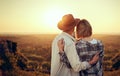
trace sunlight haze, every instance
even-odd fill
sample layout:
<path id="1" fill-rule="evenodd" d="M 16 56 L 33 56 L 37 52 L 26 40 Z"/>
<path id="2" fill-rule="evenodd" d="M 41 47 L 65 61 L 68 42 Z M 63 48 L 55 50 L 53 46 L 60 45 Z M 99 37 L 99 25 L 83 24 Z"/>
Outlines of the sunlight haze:
<path id="1" fill-rule="evenodd" d="M 60 33 L 61 31 L 57 28 L 57 24 L 58 22 L 64 14 L 68 14 L 69 13 L 73 14 L 73 16 L 81 19 L 86 19 L 89 21 L 93 28 L 93 32 L 96 34 L 120 34 L 120 0 L 0 0 L 0 33 L 6 33 L 10 34 L 11 33 L 25 33 L 50 34 Z"/>

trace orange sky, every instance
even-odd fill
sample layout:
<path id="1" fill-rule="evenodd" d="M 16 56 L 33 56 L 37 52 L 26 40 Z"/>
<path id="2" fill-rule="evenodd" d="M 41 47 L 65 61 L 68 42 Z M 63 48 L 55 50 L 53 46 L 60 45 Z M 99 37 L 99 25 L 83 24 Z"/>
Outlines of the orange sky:
<path id="1" fill-rule="evenodd" d="M 84 18 L 88 20 L 91 24 L 93 28 L 94 33 L 111 34 L 120 34 L 120 0 L 0 0 L 0 33 L 58 33 L 62 32 L 57 28 L 57 23 L 64 14 L 70 13 L 74 15 L 74 17 L 77 17 L 81 19 Z"/>

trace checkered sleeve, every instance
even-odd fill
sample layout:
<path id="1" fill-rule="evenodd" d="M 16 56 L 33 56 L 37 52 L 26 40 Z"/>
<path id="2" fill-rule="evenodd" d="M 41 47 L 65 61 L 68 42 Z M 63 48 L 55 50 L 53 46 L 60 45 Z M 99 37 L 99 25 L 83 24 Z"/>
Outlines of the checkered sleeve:
<path id="1" fill-rule="evenodd" d="M 103 57 L 104 55 L 104 46 L 102 42 L 103 41 L 99 41 L 99 49 L 102 53 L 101 52 L 100 57 Z"/>
<path id="2" fill-rule="evenodd" d="M 100 69 L 98 73 L 99 76 L 103 76 L 103 63 L 104 51 L 104 46 L 101 40 L 99 43 L 99 49 L 102 53 L 100 55 L 100 61 L 99 59 L 100 63 Z"/>
<path id="3" fill-rule="evenodd" d="M 68 68 L 71 68 L 70 62 L 69 61 L 65 53 L 66 52 L 59 52 L 60 57 L 60 61 L 64 63 L 65 63 Z"/>

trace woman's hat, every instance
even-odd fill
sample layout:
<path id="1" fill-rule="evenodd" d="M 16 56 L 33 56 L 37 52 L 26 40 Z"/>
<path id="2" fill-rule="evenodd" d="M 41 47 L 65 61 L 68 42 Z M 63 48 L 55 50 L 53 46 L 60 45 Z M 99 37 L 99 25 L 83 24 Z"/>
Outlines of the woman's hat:
<path id="1" fill-rule="evenodd" d="M 63 16 L 61 21 L 58 22 L 58 25 L 57 25 L 60 30 L 66 31 L 70 30 L 76 26 L 80 21 L 80 19 L 75 19 L 72 14 L 67 14 Z"/>

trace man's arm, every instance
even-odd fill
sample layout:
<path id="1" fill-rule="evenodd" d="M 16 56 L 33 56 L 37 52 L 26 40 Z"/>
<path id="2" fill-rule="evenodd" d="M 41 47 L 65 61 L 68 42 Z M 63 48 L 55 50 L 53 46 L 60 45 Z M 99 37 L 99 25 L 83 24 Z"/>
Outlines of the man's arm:
<path id="1" fill-rule="evenodd" d="M 86 62 L 87 61 L 81 62 L 77 53 L 76 48 L 74 44 L 70 44 L 70 45 L 65 47 L 65 53 L 67 57 L 69 62 L 70 62 L 70 64 L 74 71 L 78 72 L 82 70 L 85 70 L 91 67 L 90 63 Z M 91 61 L 91 63 L 92 63 L 92 62 Z"/>
<path id="2" fill-rule="evenodd" d="M 99 53 L 95 55 L 91 61 L 88 62 L 84 61 L 86 62 L 81 62 L 79 59 L 79 57 L 77 53 L 76 48 L 74 43 L 67 46 L 65 46 L 65 49 L 63 45 L 62 46 L 63 41 L 58 41 L 59 53 L 60 51 L 59 55 L 60 53 L 60 60 L 66 64 L 67 66 L 70 65 L 72 65 L 68 68 L 72 67 L 74 71 L 77 71 L 78 72 L 82 70 L 85 70 L 91 67 L 91 65 L 96 63 L 98 60 L 99 55 L 98 57 L 98 55 Z"/>

